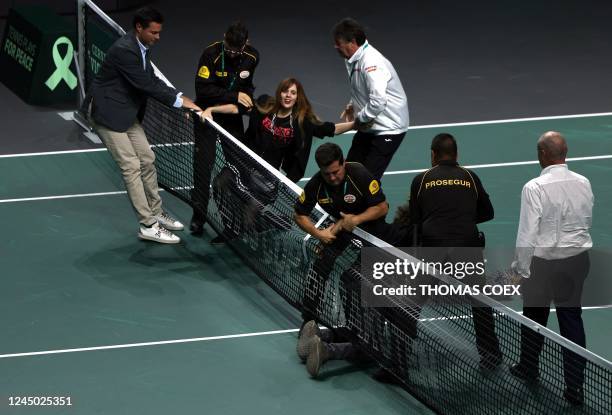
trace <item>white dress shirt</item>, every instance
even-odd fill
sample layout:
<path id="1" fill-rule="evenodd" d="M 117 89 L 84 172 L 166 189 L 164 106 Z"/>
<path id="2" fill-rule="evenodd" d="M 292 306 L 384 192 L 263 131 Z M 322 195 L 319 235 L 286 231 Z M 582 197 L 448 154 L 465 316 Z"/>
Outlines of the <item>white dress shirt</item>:
<path id="1" fill-rule="evenodd" d="M 136 38 L 139 48 L 141 52 L 143 64 L 143 69 L 146 70 L 146 54 L 149 48 L 144 45 L 144 44 L 140 42 L 140 41 L 137 35 Z M 178 92 L 176 96 L 175 102 L 173 103 L 173 107 L 178 108 L 182 107 L 183 103 L 183 99 L 181 98 L 182 94 L 182 92 Z"/>
<path id="2" fill-rule="evenodd" d="M 378 135 L 385 134 L 397 134 L 407 131 L 409 124 L 409 118 L 407 98 L 400 80 L 395 70 L 390 62 L 367 41 L 345 62 L 349 77 L 351 98 L 350 104 L 354 106 L 357 119 L 362 122 L 374 121 L 373 125 L 367 132 Z"/>
<path id="3" fill-rule="evenodd" d="M 594 198 L 589 180 L 583 176 L 569 170 L 566 164 L 555 164 L 543 169 L 540 176 L 529 181 L 523 188 L 521 198 L 520 220 L 517 234 L 515 260 L 511 267 L 527 279 L 530 275 L 530 264 L 533 256 L 545 259 L 562 259 L 574 256 L 592 247 L 592 240 L 589 232 L 592 222 L 592 211 Z"/>

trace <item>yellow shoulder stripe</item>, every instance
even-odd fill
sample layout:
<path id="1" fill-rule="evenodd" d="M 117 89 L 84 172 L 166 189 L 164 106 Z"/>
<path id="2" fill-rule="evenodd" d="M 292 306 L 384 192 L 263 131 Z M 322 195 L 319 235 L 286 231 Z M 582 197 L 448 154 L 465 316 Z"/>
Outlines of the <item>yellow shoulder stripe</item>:
<path id="1" fill-rule="evenodd" d="M 244 54 L 250 56 L 254 61 L 258 61 L 257 60 L 256 56 L 245 51 Z"/>

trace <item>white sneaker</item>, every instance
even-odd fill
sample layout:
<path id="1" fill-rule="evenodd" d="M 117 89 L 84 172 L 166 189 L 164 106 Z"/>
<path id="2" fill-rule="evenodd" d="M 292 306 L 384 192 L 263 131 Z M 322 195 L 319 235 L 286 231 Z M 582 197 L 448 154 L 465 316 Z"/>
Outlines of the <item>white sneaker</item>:
<path id="1" fill-rule="evenodd" d="M 161 211 L 163 212 L 155 218 L 159 221 L 158 222 L 162 227 L 172 231 L 180 231 L 184 229 L 184 225 L 180 222 L 169 215 L 165 212 Z"/>
<path id="2" fill-rule="evenodd" d="M 176 244 L 180 242 L 180 238 L 160 225 L 159 223 L 155 223 L 152 227 L 148 228 L 141 225 L 140 230 L 138 234 L 138 238 L 145 240 L 149 240 L 161 243 L 170 244 Z"/>

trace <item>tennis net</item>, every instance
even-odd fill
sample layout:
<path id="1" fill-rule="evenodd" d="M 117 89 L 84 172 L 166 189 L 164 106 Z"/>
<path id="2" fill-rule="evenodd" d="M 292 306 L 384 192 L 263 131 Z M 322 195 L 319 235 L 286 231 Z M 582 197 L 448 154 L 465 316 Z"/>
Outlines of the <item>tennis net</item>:
<path id="1" fill-rule="evenodd" d="M 395 306 L 386 308 L 364 307 L 360 297 L 360 285 L 371 283 L 360 274 L 360 248 L 379 248 L 383 255 L 403 258 L 407 254 L 360 230 L 341 234 L 341 242 L 325 249 L 293 224 L 293 206 L 302 190 L 212 121 L 201 122 L 198 118 L 181 110 L 166 107 L 151 99 L 147 105 L 143 124 L 149 140 L 154 147 L 160 185 L 184 201 L 203 210 L 208 223 L 228 240 L 228 245 L 252 270 L 290 304 L 300 310 L 305 308 L 305 298 L 321 298 L 315 307 L 310 303 L 309 308 L 327 327 L 345 327 L 361 348 L 400 379 L 404 388 L 436 412 L 453 414 L 526 413 L 558 413 L 568 410 L 569 404 L 562 398 L 565 389 L 564 358 L 570 371 L 581 372 L 584 364 L 584 404 L 571 412 L 609 414 L 612 410 L 612 366 L 609 362 L 574 344 L 490 298 L 478 297 L 480 308 L 493 310 L 495 332 L 506 363 L 495 370 L 482 370 L 476 344 L 472 303 L 431 298 L 417 313 L 412 305 L 388 300 Z M 507 365 L 518 362 L 520 354 L 521 332 L 536 333 L 543 343 L 539 367 L 540 380 L 528 385 L 508 373 Z M 95 62 L 92 37 L 87 37 L 88 22 L 96 21 L 94 31 L 103 26 L 106 32 L 121 34 L 90 0 L 79 0 L 83 26 L 84 62 Z M 207 164 L 194 168 L 194 128 L 199 128 L 211 152 Z M 311 215 L 311 220 L 319 226 L 326 226 L 334 220 L 317 208 Z M 440 284 L 461 284 L 455 280 L 439 275 Z"/>

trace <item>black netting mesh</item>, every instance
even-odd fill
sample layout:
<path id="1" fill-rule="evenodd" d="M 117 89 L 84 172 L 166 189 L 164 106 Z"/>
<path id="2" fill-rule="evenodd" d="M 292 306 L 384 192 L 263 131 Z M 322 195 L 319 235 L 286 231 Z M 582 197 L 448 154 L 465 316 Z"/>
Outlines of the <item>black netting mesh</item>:
<path id="1" fill-rule="evenodd" d="M 198 206 L 205 212 L 208 223 L 227 238 L 229 246 L 267 283 L 290 304 L 302 311 L 306 310 L 329 327 L 345 327 L 362 348 L 401 379 L 407 390 L 437 411 L 444 413 L 556 413 L 569 410 L 570 406 L 563 398 L 567 379 L 579 379 L 584 364 L 584 405 L 571 413 L 611 413 L 612 371 L 610 366 L 579 356 L 565 347 L 566 341 L 556 335 L 541 336 L 523 323 L 519 316 L 502 306 L 445 300 L 441 297 L 431 298 L 423 304 L 405 304 L 395 307 L 381 308 L 363 307 L 360 295 L 362 279 L 360 272 L 360 248 L 373 246 L 372 242 L 354 234 L 342 234 L 334 244 L 323 248 L 314 238 L 308 238 L 293 222 L 293 209 L 299 190 L 279 177 L 280 173 L 264 166 L 248 153 L 241 143 L 228 137 L 210 123 L 202 124 L 197 118 L 152 101 L 148 106 L 144 124 L 149 140 L 155 147 L 160 184 L 193 206 Z M 521 329 L 532 334 L 526 345 L 534 348 L 542 341 L 539 368 L 539 380 L 530 385 L 517 379 L 509 373 L 506 364 L 490 371 L 483 368 L 477 346 L 478 336 L 484 351 L 498 339 L 504 362 L 510 364 L 518 362 L 521 350 Z M 314 211 L 311 218 L 315 223 L 323 217 L 319 211 Z M 196 150 L 201 158 L 194 171 L 193 157 Z M 483 327 L 480 335 L 476 336 L 475 321 Z M 195 150 L 194 130 L 198 131 L 198 146 Z M 494 325 L 495 334 L 486 330 Z M 564 376 L 564 359 L 568 375 Z"/>
<path id="2" fill-rule="evenodd" d="M 610 363 L 572 346 L 561 337 L 545 330 L 545 337 L 533 330 L 544 330 L 493 300 L 473 308 L 473 303 L 432 298 L 422 304 L 406 304 L 385 308 L 363 307 L 359 290 L 363 279 L 360 273 L 360 248 L 373 246 L 370 238 L 365 239 L 354 234 L 343 234 L 334 245 L 322 248 L 316 240 L 309 238 L 293 223 L 293 207 L 300 189 L 280 178 L 280 173 L 261 164 L 237 141 L 226 136 L 211 123 L 203 124 L 195 117 L 177 109 L 168 108 L 153 100 L 149 100 L 143 122 L 149 141 L 154 147 L 160 185 L 200 211 L 215 230 L 226 237 L 229 245 L 242 260 L 292 306 L 316 316 L 318 320 L 330 327 L 345 327 L 360 347 L 400 378 L 405 389 L 438 412 L 463 414 L 520 413 L 612 413 L 612 368 Z M 509 373 L 507 366 L 519 361 L 522 330 L 527 340 L 527 350 L 542 347 L 539 363 L 539 380 L 530 384 L 518 380 Z M 495 370 L 483 370 L 476 343 L 486 352 L 496 337 L 505 363 Z M 584 372 L 584 406 L 571 409 L 563 396 L 567 381 L 580 384 Z M 322 219 L 320 211 L 313 211 L 311 218 L 315 223 Z M 103 20 L 96 19 L 96 31 Z M 482 328 L 476 337 L 475 325 Z"/>

